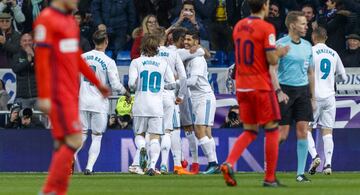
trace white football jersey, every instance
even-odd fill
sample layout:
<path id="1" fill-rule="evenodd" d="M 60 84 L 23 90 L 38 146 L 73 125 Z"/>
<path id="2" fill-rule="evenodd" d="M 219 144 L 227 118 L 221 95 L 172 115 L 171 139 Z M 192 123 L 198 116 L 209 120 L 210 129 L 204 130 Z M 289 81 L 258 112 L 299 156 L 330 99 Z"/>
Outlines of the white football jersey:
<path id="1" fill-rule="evenodd" d="M 210 84 L 208 80 L 208 76 L 207 63 L 204 57 L 196 57 L 189 61 L 188 61 L 186 66 L 187 76 L 189 79 L 193 76 L 198 76 L 198 78 L 195 85 L 193 86 L 189 86 L 190 91 L 191 95 L 191 98 L 201 98 L 210 94 L 208 93 L 213 93 L 213 91 Z"/>
<path id="2" fill-rule="evenodd" d="M 186 82 L 186 73 L 184 65 L 179 55 L 176 51 L 172 50 L 169 49 L 163 46 L 160 46 L 158 56 L 164 59 L 170 67 L 174 75 L 174 80 L 179 80 L 180 84 L 179 97 L 183 98 L 186 94 L 186 91 L 183 91 L 187 89 Z M 165 90 L 164 95 L 167 96 L 174 96 L 175 91 L 173 90 Z"/>
<path id="3" fill-rule="evenodd" d="M 110 85 L 113 90 L 118 92 L 123 95 L 126 91 L 126 90 L 120 82 L 118 71 L 116 66 L 115 61 L 110 58 L 103 52 L 95 50 L 93 50 L 86 53 L 82 54 L 82 57 L 93 70 L 96 76 L 100 81 L 101 83 Z M 79 104 L 80 110 L 85 111 L 89 111 L 101 113 L 108 113 L 109 109 L 109 100 L 106 98 L 104 98 L 97 88 L 97 87 L 92 84 L 82 75 L 80 85 Z"/>
<path id="4" fill-rule="evenodd" d="M 131 89 L 135 90 L 135 96 L 133 108 L 133 116 L 152 117 L 163 117 L 163 94 L 165 82 L 168 83 L 175 83 L 175 79 L 170 67 L 165 60 L 158 56 L 151 57 L 147 57 L 142 55 L 142 56 L 136 59 L 132 60 L 129 69 L 129 85 Z"/>
<path id="5" fill-rule="evenodd" d="M 313 60 L 315 65 L 315 95 L 316 99 L 325 99 L 331 96 L 335 95 L 335 91 L 334 87 L 335 83 L 335 75 L 339 75 L 344 79 L 346 78 L 345 69 L 341 60 L 337 52 L 322 43 L 319 43 L 312 47 L 313 56 Z"/>

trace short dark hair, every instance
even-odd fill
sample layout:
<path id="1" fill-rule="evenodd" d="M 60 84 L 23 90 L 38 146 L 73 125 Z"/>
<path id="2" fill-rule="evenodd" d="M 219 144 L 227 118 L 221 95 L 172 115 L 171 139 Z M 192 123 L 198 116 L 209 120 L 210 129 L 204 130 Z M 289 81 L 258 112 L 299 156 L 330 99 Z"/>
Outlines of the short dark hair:
<path id="1" fill-rule="evenodd" d="M 77 16 L 77 15 L 81 17 L 82 21 L 84 19 L 86 14 L 85 13 L 80 11 L 76 11 L 73 15 L 76 16 Z"/>
<path id="2" fill-rule="evenodd" d="M 305 17 L 304 13 L 301 11 L 290 11 L 287 16 L 285 20 L 285 24 L 288 29 L 290 26 L 290 24 L 297 22 L 299 17 Z"/>
<path id="3" fill-rule="evenodd" d="M 182 5 L 182 9 L 183 9 L 185 5 L 193 5 L 191 6 L 195 7 L 194 2 L 191 0 L 185 0 Z"/>
<path id="4" fill-rule="evenodd" d="M 150 57 L 154 56 L 158 54 L 158 50 L 160 42 L 160 40 L 158 36 L 151 34 L 148 33 L 147 35 L 146 33 L 142 39 L 140 47 L 141 53 L 142 54 L 146 56 Z"/>
<path id="5" fill-rule="evenodd" d="M 192 38 L 196 40 L 200 40 L 199 32 L 194 30 L 195 31 L 187 31 L 185 35 L 189 35 L 193 37 Z"/>
<path id="6" fill-rule="evenodd" d="M 251 11 L 251 13 L 256 13 L 260 12 L 264 4 L 265 4 L 269 1 L 267 0 L 247 0 L 249 6 Z"/>
<path id="7" fill-rule="evenodd" d="M 310 3 L 305 3 L 307 4 L 303 4 L 301 8 L 303 9 L 304 7 L 308 7 L 312 8 L 313 12 L 314 15 L 315 13 L 315 9 L 314 5 L 313 5 Z"/>
<path id="8" fill-rule="evenodd" d="M 175 42 L 177 42 L 181 39 L 179 38 L 184 38 L 187 31 L 187 29 L 182 27 L 178 27 L 180 28 L 175 28 L 172 33 L 174 43 Z"/>
<path id="9" fill-rule="evenodd" d="M 317 39 L 322 40 L 326 40 L 327 38 L 327 32 L 325 28 L 321 27 L 318 27 L 314 29 L 312 33 L 312 35 L 314 35 Z"/>
<path id="10" fill-rule="evenodd" d="M 107 35 L 106 31 L 102 30 L 99 30 L 95 31 L 92 37 L 92 39 L 95 45 L 99 45 L 103 43 L 108 39 L 108 35 Z"/>

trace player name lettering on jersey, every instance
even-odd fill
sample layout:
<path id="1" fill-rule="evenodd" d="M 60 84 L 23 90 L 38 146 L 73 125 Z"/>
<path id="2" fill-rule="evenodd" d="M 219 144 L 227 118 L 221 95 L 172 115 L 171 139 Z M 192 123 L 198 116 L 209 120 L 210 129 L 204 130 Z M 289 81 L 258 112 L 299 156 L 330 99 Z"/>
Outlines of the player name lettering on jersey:
<path id="1" fill-rule="evenodd" d="M 143 66 L 150 65 L 157 66 L 157 67 L 161 64 L 155 61 L 150 60 L 146 60 L 142 62 Z"/>

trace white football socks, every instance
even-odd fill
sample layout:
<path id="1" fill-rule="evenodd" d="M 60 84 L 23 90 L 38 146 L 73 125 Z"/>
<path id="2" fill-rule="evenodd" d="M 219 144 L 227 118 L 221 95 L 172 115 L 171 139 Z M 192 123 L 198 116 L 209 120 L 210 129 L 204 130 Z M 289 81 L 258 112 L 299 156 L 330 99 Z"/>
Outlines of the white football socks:
<path id="1" fill-rule="evenodd" d="M 216 156 L 214 154 L 213 149 L 212 142 L 209 138 L 209 137 L 206 136 L 200 139 L 199 140 L 199 144 L 201 147 L 203 151 L 203 152 L 208 159 L 208 162 L 216 162 Z"/>
<path id="2" fill-rule="evenodd" d="M 161 154 L 162 160 L 161 165 L 166 165 L 167 168 L 168 166 L 168 162 L 169 154 L 171 146 L 171 137 L 170 133 L 166 133 L 162 136 L 161 141 Z"/>
<path id="3" fill-rule="evenodd" d="M 309 130 L 307 134 L 308 146 L 308 150 L 313 160 L 317 155 L 317 153 L 314 140 L 311 132 Z"/>
<path id="4" fill-rule="evenodd" d="M 158 139 L 152 139 L 150 142 L 149 149 L 150 147 L 150 169 L 151 167 L 154 171 L 155 169 L 155 167 L 157 162 L 160 155 L 160 144 Z"/>
<path id="5" fill-rule="evenodd" d="M 87 131 L 83 131 L 82 136 L 82 144 L 80 148 L 78 148 L 74 155 L 74 158 L 76 162 L 78 159 L 78 154 L 79 152 L 82 148 L 87 138 Z"/>
<path id="6" fill-rule="evenodd" d="M 325 161 L 325 165 L 324 163 L 325 167 L 327 165 L 331 165 L 332 158 L 334 147 L 333 136 L 330 134 L 323 136 L 324 147 Z"/>
<path id="7" fill-rule="evenodd" d="M 134 156 L 132 166 L 140 166 L 140 162 L 139 164 L 140 158 L 140 148 L 139 150 L 137 147 L 136 152 Z"/>
<path id="8" fill-rule="evenodd" d="M 211 138 L 210 140 L 212 145 L 212 152 L 215 157 L 213 158 L 215 158 L 215 162 L 218 163 L 217 155 L 216 148 L 216 143 L 214 139 L 215 138 Z"/>
<path id="9" fill-rule="evenodd" d="M 192 158 L 192 163 L 198 163 L 198 141 L 196 137 L 194 132 L 192 131 L 188 132 L 190 131 L 185 131 L 185 134 L 187 138 L 189 143 L 189 147 Z"/>
<path id="10" fill-rule="evenodd" d="M 93 167 L 98 157 L 100 152 L 101 146 L 102 135 L 93 135 L 92 133 L 92 142 L 89 151 L 88 162 L 86 168 L 92 172 L 93 171 Z"/>
<path id="11" fill-rule="evenodd" d="M 182 153 L 181 144 L 180 129 L 174 129 L 171 133 L 171 150 L 173 157 L 174 162 L 174 166 L 181 166 L 181 159 Z"/>

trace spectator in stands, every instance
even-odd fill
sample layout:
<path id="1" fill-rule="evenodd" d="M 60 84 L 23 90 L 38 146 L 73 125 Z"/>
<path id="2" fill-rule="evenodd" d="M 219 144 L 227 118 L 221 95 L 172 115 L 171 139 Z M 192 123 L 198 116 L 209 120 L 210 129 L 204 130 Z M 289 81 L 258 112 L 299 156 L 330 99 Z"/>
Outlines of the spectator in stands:
<path id="1" fill-rule="evenodd" d="M 225 123 L 220 127 L 223 128 L 237 128 L 242 127 L 242 123 L 239 119 L 239 106 L 235 105 L 237 106 L 234 106 L 230 107 L 228 114 L 227 118 L 226 116 Z"/>
<path id="2" fill-rule="evenodd" d="M 7 104 L 8 106 L 8 102 L 10 99 L 10 97 L 6 90 L 5 85 L 5 83 L 0 78 L 0 110 L 2 111 L 4 111 L 8 110 Z"/>
<path id="3" fill-rule="evenodd" d="M 219 50 L 228 52 L 233 51 L 232 28 L 232 23 L 231 23 L 233 15 L 232 8 L 231 0 L 215 0 L 214 9 L 212 17 L 213 20 L 210 20 L 207 25 L 210 33 L 211 49 L 214 50 Z M 208 12 L 210 11 L 212 10 L 208 10 Z"/>
<path id="4" fill-rule="evenodd" d="M 11 21 L 13 26 L 14 30 L 20 32 L 22 29 L 19 28 L 19 24 L 25 22 L 25 17 L 19 5 L 17 5 L 17 0 L 2 0 L 0 3 L 0 13 L 7 13 L 11 15 L 11 16 L 15 19 Z"/>
<path id="5" fill-rule="evenodd" d="M 87 37 L 84 36 L 84 33 L 89 33 L 85 31 L 90 31 L 90 27 L 86 26 L 87 27 L 82 27 L 82 21 L 84 17 L 84 16 L 81 15 L 79 11 L 74 13 L 74 16 L 79 26 L 80 30 L 80 46 L 84 53 L 90 51 L 92 49 Z"/>
<path id="6" fill-rule="evenodd" d="M 19 44 L 20 39 L 20 35 L 18 32 L 14 31 L 11 25 L 12 18 L 10 14 L 6 13 L 1 13 L 0 16 L 0 27 L 1 31 L 0 38 L 0 55 L 4 56 L 4 63 L 6 64 L 1 64 L 0 67 L 2 68 L 6 68 L 10 67 L 12 58 L 15 53 L 17 53 L 20 47 Z"/>
<path id="7" fill-rule="evenodd" d="M 6 126 L 5 124 L 5 128 L 10 129 L 15 129 L 19 128 L 20 124 L 20 120 L 19 113 L 21 109 L 21 107 L 20 105 L 15 103 L 16 104 L 13 104 L 10 110 L 10 112 L 9 121 L 8 119 Z"/>
<path id="8" fill-rule="evenodd" d="M 283 18 L 280 17 L 280 4 L 275 1 L 273 2 L 271 2 L 269 10 L 269 15 L 267 19 L 266 20 L 274 25 L 277 34 L 276 35 L 277 39 L 278 37 L 279 39 L 286 30 L 285 29 L 284 22 Z"/>
<path id="9" fill-rule="evenodd" d="M 21 110 L 20 109 L 19 116 L 20 123 L 19 128 L 22 129 L 30 129 L 28 128 L 37 129 L 43 129 L 46 127 L 39 121 L 34 120 L 33 116 L 33 112 L 32 109 L 28 108 L 25 108 Z"/>
<path id="10" fill-rule="evenodd" d="M 16 75 L 17 80 L 16 85 L 16 92 L 17 90 L 15 102 L 19 104 L 24 108 L 36 108 L 37 92 L 36 82 L 35 75 L 34 52 L 34 48 L 33 39 L 30 34 L 27 33 L 23 35 L 22 34 L 20 42 L 21 49 L 14 55 L 13 60 L 12 69 Z"/>
<path id="11" fill-rule="evenodd" d="M 344 52 L 346 48 L 345 43 L 346 42 L 345 38 L 346 32 L 349 27 L 348 26 L 348 17 L 352 13 L 345 9 L 344 5 L 342 0 L 327 0 L 325 9 L 322 14 L 320 14 L 318 21 L 318 25 L 323 27 L 327 30 L 328 34 L 328 38 L 326 44 L 333 49 L 339 53 L 340 53 Z"/>
<path id="12" fill-rule="evenodd" d="M 171 25 L 169 12 L 172 7 L 173 2 L 169 0 L 134 0 L 134 2 L 136 10 L 138 17 L 138 21 L 143 21 L 145 17 L 152 14 L 156 16 L 158 19 L 159 25 L 167 28 Z"/>
<path id="13" fill-rule="evenodd" d="M 302 6 L 302 11 L 304 14 L 307 20 L 308 24 L 308 29 L 305 37 L 304 38 L 311 43 L 312 41 L 311 36 L 314 28 L 315 29 L 317 27 L 317 23 L 315 21 L 315 16 L 316 18 L 315 12 L 315 8 L 310 4 L 306 4 Z"/>
<path id="14" fill-rule="evenodd" d="M 131 39 L 130 35 L 134 29 L 136 24 L 136 17 L 135 8 L 132 0 L 93 0 L 91 9 L 94 22 L 95 26 L 100 30 L 105 30 L 108 34 L 110 43 L 109 48 L 113 53 L 113 58 L 115 59 L 119 51 L 123 50 L 127 42 Z"/>
<path id="15" fill-rule="evenodd" d="M 114 114 L 113 114 L 109 116 L 108 124 L 108 128 L 111 129 L 119 129 L 120 127 L 119 123 L 118 125 L 117 116 Z"/>
<path id="16" fill-rule="evenodd" d="M 341 58 L 345 67 L 360 67 L 360 35 L 358 34 L 351 34 L 347 36 L 346 36 L 348 48 L 347 49 L 343 54 L 342 52 Z"/>
<path id="17" fill-rule="evenodd" d="M 118 118 L 119 129 L 132 129 L 133 127 L 133 121 L 131 115 L 127 114 L 123 115 L 118 115 L 117 120 Z"/>
<path id="18" fill-rule="evenodd" d="M 155 15 L 147 15 L 143 20 L 141 26 L 137 28 L 133 31 L 132 36 L 134 40 L 131 50 L 130 57 L 131 55 L 131 59 L 134 59 L 140 57 L 140 47 L 141 41 L 144 35 L 148 33 L 153 33 L 159 26 L 158 21 Z"/>
<path id="19" fill-rule="evenodd" d="M 173 20 L 172 25 L 173 23 L 172 27 L 183 27 L 191 31 L 199 31 L 201 40 L 208 40 L 208 35 L 205 29 L 205 27 L 201 19 L 196 16 L 195 8 L 194 5 L 193 1 L 187 0 L 183 2 L 183 4 L 179 17 Z"/>
<path id="20" fill-rule="evenodd" d="M 26 18 L 24 23 L 22 24 L 23 28 L 23 33 L 28 33 L 32 31 L 32 29 L 33 23 L 43 9 L 48 6 L 48 0 L 23 0 L 21 5 L 21 9 Z"/>

